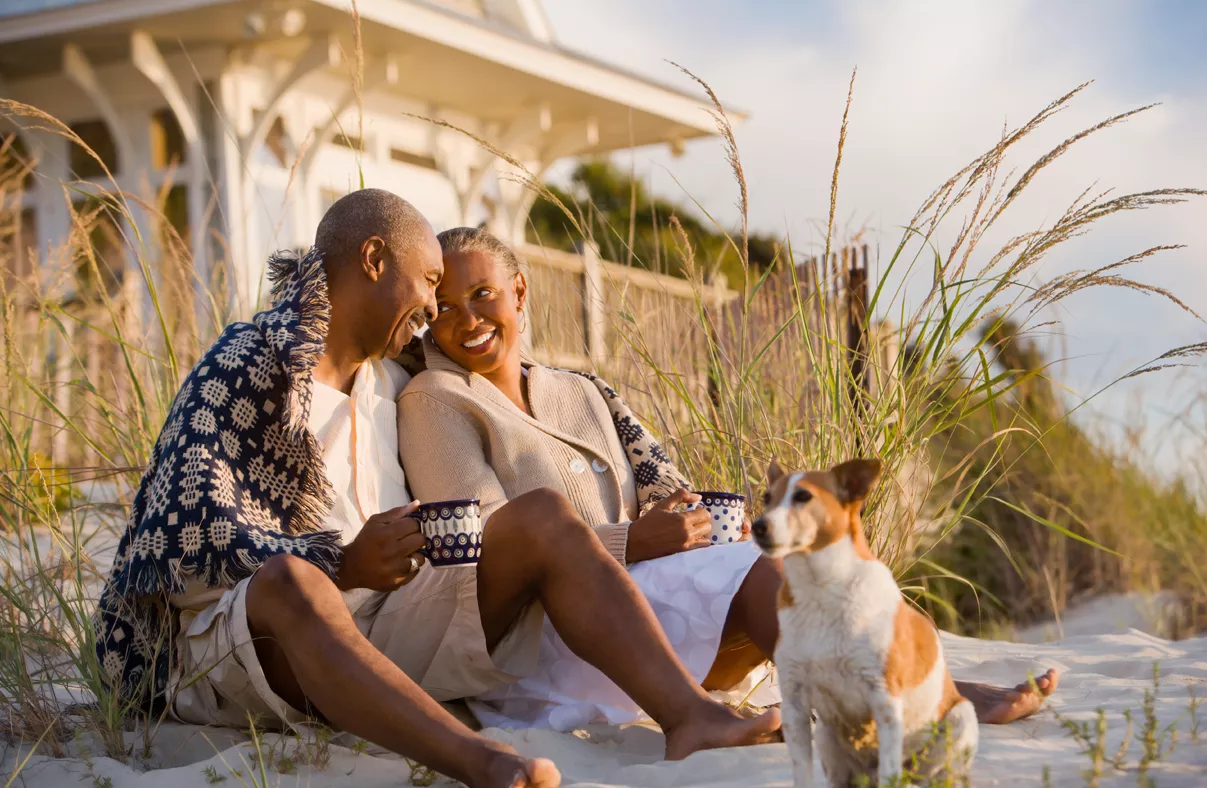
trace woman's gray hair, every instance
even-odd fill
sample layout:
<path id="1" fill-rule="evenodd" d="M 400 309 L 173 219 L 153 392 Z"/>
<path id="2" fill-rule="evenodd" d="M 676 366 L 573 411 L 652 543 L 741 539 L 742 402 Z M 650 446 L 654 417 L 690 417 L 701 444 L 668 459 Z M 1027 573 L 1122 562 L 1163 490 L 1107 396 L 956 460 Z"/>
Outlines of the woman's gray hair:
<path id="1" fill-rule="evenodd" d="M 437 236 L 444 255 L 463 253 L 480 252 L 489 254 L 512 274 L 526 274 L 526 266 L 510 247 L 485 229 L 469 227 L 458 227 L 441 232 Z"/>

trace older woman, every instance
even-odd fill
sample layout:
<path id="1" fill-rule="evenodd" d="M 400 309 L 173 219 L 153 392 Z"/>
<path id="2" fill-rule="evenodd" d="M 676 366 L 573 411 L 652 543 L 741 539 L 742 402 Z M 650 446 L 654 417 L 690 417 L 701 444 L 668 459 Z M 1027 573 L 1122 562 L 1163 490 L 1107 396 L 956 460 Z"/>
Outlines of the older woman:
<path id="1" fill-rule="evenodd" d="M 427 369 L 410 383 L 399 400 L 399 448 L 412 493 L 421 501 L 479 497 L 484 518 L 523 493 L 546 487 L 564 493 L 614 557 L 626 566 L 654 610 L 674 650 L 694 678 L 709 689 L 731 689 L 771 657 L 778 634 L 775 599 L 781 570 L 747 542 L 708 546 L 709 516 L 704 510 L 681 511 L 699 497 L 680 489 L 658 502 L 649 501 L 649 468 L 637 475 L 633 470 L 655 460 L 660 475 L 681 480 L 665 455 L 628 415 L 621 418 L 625 435 L 617 434 L 615 393 L 578 374 L 539 366 L 521 352 L 521 336 L 526 329 L 527 282 L 519 259 L 505 244 L 481 229 L 459 228 L 439 234 L 446 271 L 437 292 L 438 314 L 424 340 Z M 593 722 L 621 723 L 634 719 L 640 711 L 610 680 L 575 656 L 549 626 L 545 627 L 538 670 L 510 687 L 480 698 L 476 710 L 487 724 L 551 726 L 565 731 Z M 633 441 L 640 436 L 647 461 L 633 462 Z M 1008 693 L 981 697 L 987 701 L 1011 702 Z M 964 685 L 971 699 L 978 701 L 977 688 Z M 1040 687 L 1056 684 L 1045 675 Z"/>

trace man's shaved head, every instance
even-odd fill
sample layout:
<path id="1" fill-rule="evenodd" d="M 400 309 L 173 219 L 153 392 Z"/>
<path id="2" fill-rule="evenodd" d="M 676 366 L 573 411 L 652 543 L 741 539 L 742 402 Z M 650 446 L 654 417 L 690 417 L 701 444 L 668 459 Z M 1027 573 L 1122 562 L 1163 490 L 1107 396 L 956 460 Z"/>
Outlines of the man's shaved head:
<path id="1" fill-rule="evenodd" d="M 332 311 L 327 344 L 348 344 L 350 352 L 365 357 L 391 357 L 398 354 L 417 328 L 435 317 L 435 290 L 443 271 L 440 245 L 429 223 L 414 206 L 393 193 L 379 189 L 360 189 L 341 198 L 331 206 L 321 220 L 316 231 L 315 247 L 322 253 Z"/>
<path id="2" fill-rule="evenodd" d="M 426 244 L 428 235 L 433 232 L 427 220 L 411 203 L 384 189 L 367 188 L 349 193 L 332 204 L 320 221 L 316 233 L 315 245 L 323 254 L 330 275 L 337 275 L 338 269 L 359 258 L 364 241 L 374 236 L 382 238 L 397 256 L 404 256 L 408 249 Z"/>

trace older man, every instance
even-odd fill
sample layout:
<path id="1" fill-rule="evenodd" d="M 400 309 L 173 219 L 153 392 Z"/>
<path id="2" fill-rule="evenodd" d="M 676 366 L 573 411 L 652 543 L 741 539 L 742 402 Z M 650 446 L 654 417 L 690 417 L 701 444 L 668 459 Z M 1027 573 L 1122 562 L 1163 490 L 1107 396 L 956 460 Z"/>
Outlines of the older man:
<path id="1" fill-rule="evenodd" d="M 366 189 L 337 200 L 319 224 L 314 249 L 306 256 L 273 258 L 273 307 L 227 329 L 183 383 L 154 450 L 97 615 L 98 658 L 109 680 L 131 704 L 165 704 L 176 717 L 197 724 L 241 725 L 250 713 L 272 723 L 293 723 L 310 714 L 473 786 L 554 786 L 561 779 L 550 761 L 525 759 L 467 729 L 435 701 L 476 695 L 530 671 L 536 657 L 544 614 L 575 652 L 607 674 L 664 728 L 667 758 L 682 758 L 699 749 L 750 743 L 779 728 L 778 712 L 748 721 L 709 698 L 676 660 L 654 616 L 627 574 L 562 497 L 544 490 L 515 500 L 489 518 L 478 568 L 425 568 L 416 552 L 422 543 L 398 458 L 395 402 L 408 377 L 392 360 L 435 309 L 434 292 L 442 273 L 441 249 L 428 223 L 411 205 L 386 191 Z"/>

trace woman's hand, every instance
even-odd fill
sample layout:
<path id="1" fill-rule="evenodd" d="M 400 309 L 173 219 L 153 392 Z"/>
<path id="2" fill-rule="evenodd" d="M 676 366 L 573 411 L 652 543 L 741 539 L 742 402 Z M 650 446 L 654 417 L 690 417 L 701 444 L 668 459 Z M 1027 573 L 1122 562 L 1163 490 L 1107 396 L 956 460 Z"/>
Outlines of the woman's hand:
<path id="1" fill-rule="evenodd" d="M 710 545 L 711 522 L 708 511 L 702 507 L 690 511 L 678 512 L 673 510 L 680 504 L 690 505 L 701 501 L 700 495 L 683 490 L 679 490 L 656 504 L 630 526 L 626 555 L 627 560 L 631 563 L 665 556 Z"/>
<path id="2" fill-rule="evenodd" d="M 741 535 L 738 542 L 750 541 L 752 537 L 752 524 L 748 517 L 744 517 L 741 528 Z"/>

